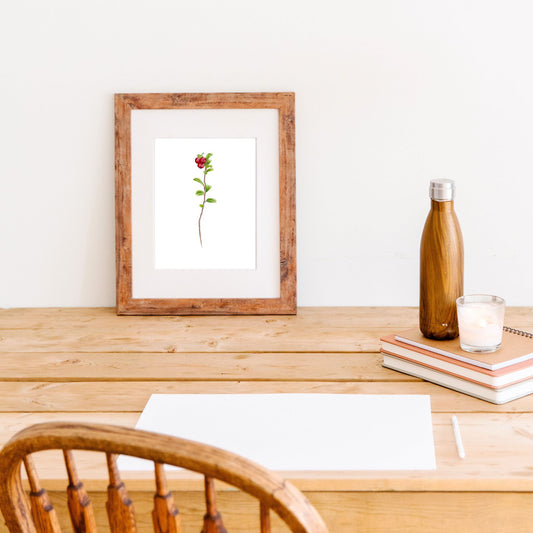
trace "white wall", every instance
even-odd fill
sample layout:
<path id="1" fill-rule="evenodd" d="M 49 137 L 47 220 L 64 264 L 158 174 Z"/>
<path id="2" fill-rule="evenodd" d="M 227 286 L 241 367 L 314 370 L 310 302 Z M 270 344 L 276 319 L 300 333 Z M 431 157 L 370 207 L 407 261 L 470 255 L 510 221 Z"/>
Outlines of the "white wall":
<path id="1" fill-rule="evenodd" d="M 297 104 L 297 181 L 298 305 L 418 305 L 418 242 L 429 205 L 427 190 L 430 177 L 451 177 L 457 180 L 456 208 L 465 237 L 465 292 L 491 292 L 505 297 L 510 305 L 533 305 L 532 263 L 533 132 L 532 3 L 528 1 L 464 0 L 363 0 L 295 1 L 207 0 L 203 1 L 21 0 L 0 4 L 0 93 L 2 105 L 0 124 L 0 307 L 45 306 L 112 306 L 115 300 L 114 215 L 113 92 L 296 91 Z"/>

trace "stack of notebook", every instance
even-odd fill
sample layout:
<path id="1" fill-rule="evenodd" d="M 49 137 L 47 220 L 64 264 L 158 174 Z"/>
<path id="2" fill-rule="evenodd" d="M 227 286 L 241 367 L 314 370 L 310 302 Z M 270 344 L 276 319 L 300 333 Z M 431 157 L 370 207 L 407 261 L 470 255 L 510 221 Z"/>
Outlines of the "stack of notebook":
<path id="1" fill-rule="evenodd" d="M 383 366 L 447 387 L 496 404 L 502 404 L 533 393 L 533 335 L 522 331 L 505 328 L 501 347 L 497 352 L 486 354 L 475 354 L 464 351 L 460 348 L 459 339 L 440 341 L 425 338 L 416 328 L 381 338 L 381 351 L 383 355 Z"/>

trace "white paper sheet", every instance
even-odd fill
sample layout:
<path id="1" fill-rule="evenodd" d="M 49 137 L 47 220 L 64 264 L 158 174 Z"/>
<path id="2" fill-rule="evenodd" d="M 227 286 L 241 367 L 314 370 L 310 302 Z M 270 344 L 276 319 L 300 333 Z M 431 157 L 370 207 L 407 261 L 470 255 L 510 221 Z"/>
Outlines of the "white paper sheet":
<path id="1" fill-rule="evenodd" d="M 431 416 L 430 397 L 425 395 L 287 394 L 197 394 L 160 395 L 156 394 L 151 396 L 137 424 L 137 428 L 173 435 L 210 444 L 231 451 L 255 461 L 272 470 L 296 471 L 395 470 L 423 470 L 436 468 Z M 120 457 L 119 468 L 126 470 L 143 470 L 154 468 L 152 463 L 129 457 Z"/>

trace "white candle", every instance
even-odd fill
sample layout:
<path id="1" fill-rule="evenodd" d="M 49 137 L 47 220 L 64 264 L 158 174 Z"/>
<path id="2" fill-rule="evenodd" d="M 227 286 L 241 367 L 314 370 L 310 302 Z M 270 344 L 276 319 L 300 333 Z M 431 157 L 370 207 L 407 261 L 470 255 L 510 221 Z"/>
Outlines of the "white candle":
<path id="1" fill-rule="evenodd" d="M 473 295 L 460 298 L 457 306 L 461 347 L 468 351 L 493 351 L 500 347 L 502 340 L 504 309 L 504 301 L 496 297 L 481 295 Z"/>

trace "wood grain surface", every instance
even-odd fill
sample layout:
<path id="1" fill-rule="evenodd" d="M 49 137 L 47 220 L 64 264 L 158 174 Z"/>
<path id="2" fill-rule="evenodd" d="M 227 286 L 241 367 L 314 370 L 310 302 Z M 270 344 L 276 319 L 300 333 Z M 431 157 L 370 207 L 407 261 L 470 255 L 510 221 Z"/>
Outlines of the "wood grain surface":
<path id="1" fill-rule="evenodd" d="M 310 502 L 295 486 L 275 473 L 254 462 L 228 451 L 202 443 L 162 434 L 103 424 L 85 424 L 69 422 L 49 422 L 28 427 L 9 440 L 0 453 L 0 507 L 11 533 L 36 533 L 30 517 L 21 479 L 21 465 L 24 461 L 31 486 L 32 510 L 39 533 L 58 533 L 56 514 L 46 493 L 41 487 L 32 458 L 35 453 L 46 450 L 60 451 L 73 462 L 73 454 L 63 452 L 74 450 L 85 450 L 99 453 L 106 458 L 108 474 L 107 500 L 105 506 L 111 533 L 136 533 L 137 514 L 118 467 L 117 460 L 120 455 L 128 455 L 148 460 L 154 463 L 173 465 L 203 475 L 206 507 L 203 531 L 207 533 L 226 533 L 216 501 L 215 480 L 219 480 L 256 498 L 263 506 L 276 512 L 293 533 L 329 533 L 322 519 Z M 161 489 L 163 470 L 156 467 L 156 478 Z M 73 524 L 80 523 L 80 517 L 75 517 Z M 49 515 L 54 517 L 54 523 L 51 527 Z M 83 529 L 83 533 L 96 533 L 92 531 Z M 72 468 L 68 480 L 72 480 Z"/>
<path id="2" fill-rule="evenodd" d="M 310 492 L 305 495 L 320 511 L 331 533 L 413 533 L 471 533 L 475 532 L 530 533 L 533 516 L 531 494 L 512 492 L 507 493 L 415 492 Z M 224 515 L 224 523 L 229 533 L 259 533 L 258 510 L 256 502 L 242 494 L 233 491 L 220 493 L 218 503 Z M 204 506 L 202 491 L 184 491 L 179 493 L 178 502 L 182 516 L 182 533 L 200 533 L 202 526 L 201 514 Z M 152 531 L 150 513 L 153 506 L 152 492 L 131 492 L 139 518 L 137 525 L 139 532 L 147 533 Z M 62 492 L 51 492 L 51 497 L 58 512 L 62 531 L 70 531 L 71 527 Z M 289 531 L 275 514 L 271 514 L 273 533 L 285 533 Z M 107 518 L 104 513 L 96 511 L 97 531 L 107 532 Z M 94 505 L 99 508 L 105 501 L 105 492 L 98 492 L 92 497 Z M 0 533 L 8 533 L 2 521 L 0 525 Z M 358 530 L 353 527 L 354 521 Z"/>
<path id="3" fill-rule="evenodd" d="M 428 338 L 443 340 L 456 338 L 459 334 L 456 300 L 464 294 L 464 254 L 463 239 L 457 216 L 454 210 L 454 202 L 431 200 L 431 209 L 426 221 L 422 235 L 420 249 L 420 315 L 419 324 L 421 332 Z"/>
<path id="4" fill-rule="evenodd" d="M 416 326 L 419 317 L 417 308 L 300 308 L 295 316 L 146 316 L 117 316 L 111 308 L 67 309 L 0 309 L 0 443 L 5 443 L 15 432 L 37 421 L 62 421 L 99 422 L 134 426 L 151 393 L 232 393 L 287 392 L 393 394 L 429 394 L 431 398 L 437 470 L 420 472 L 282 472 L 312 500 L 332 532 L 351 533 L 355 519 L 361 531 L 452 531 L 485 532 L 528 531 L 533 511 L 533 395 L 498 406 L 381 367 L 379 337 Z M 191 519 L 188 510 L 203 510 L 203 478 L 170 472 L 167 479 L 183 518 L 183 531 L 200 531 L 202 523 Z M 217 502 L 228 531 L 253 531 L 258 525 L 259 509 L 231 489 L 222 487 Z M 43 451 L 34 458 L 62 524 L 70 524 L 64 491 L 64 466 L 59 470 Z M 106 498 L 106 460 L 75 452 L 79 472 L 94 505 Z M 127 473 L 127 484 L 136 510 L 149 509 L 148 518 L 138 520 L 139 531 L 152 531 L 153 473 Z M 508 308 L 505 324 L 533 332 L 533 308 Z M 450 415 L 457 414 L 467 456 L 463 461 L 457 455 Z M 286 531 L 273 515 L 273 531 Z M 99 525 L 106 520 L 105 513 L 95 517 Z"/>
<path id="5" fill-rule="evenodd" d="M 289 92 L 259 93 L 185 93 L 115 94 L 115 153 L 116 269 L 117 314 L 122 315 L 185 315 L 296 314 L 296 219 L 295 190 L 295 94 Z M 134 298 L 132 292 L 133 267 L 132 262 L 132 194 L 131 111 L 135 109 L 276 109 L 278 113 L 279 167 L 279 215 L 280 240 L 280 298 Z"/>

